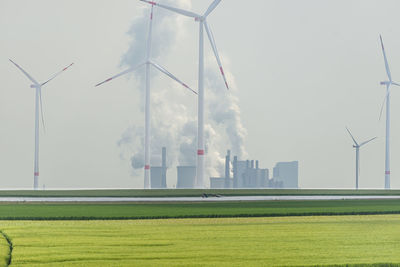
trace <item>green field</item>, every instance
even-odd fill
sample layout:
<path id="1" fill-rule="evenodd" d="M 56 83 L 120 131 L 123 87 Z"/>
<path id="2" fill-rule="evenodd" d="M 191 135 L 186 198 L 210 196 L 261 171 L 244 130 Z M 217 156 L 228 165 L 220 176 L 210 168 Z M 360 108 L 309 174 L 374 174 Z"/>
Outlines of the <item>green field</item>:
<path id="1" fill-rule="evenodd" d="M 10 256 L 11 253 L 9 244 L 6 237 L 2 234 L 1 236 L 0 234 L 0 266 L 6 266 L 9 264 Z"/>
<path id="2" fill-rule="evenodd" d="M 11 260 L 11 266 L 196 266 L 295 266 L 337 265 L 342 266 L 400 266 L 400 200 L 364 200 L 271 201 L 229 202 L 177 202 L 145 203 L 141 202 L 115 203 L 14 203 L 6 202 L 0 203 L 0 266 L 7 266 Z M 202 192 L 226 195 L 349 195 L 353 194 L 370 195 L 400 194 L 398 191 L 306 190 L 166 190 L 149 191 L 145 190 L 94 190 L 90 191 L 22 191 L 24 196 L 87 196 L 189 196 L 200 196 Z M 0 196 L 21 196 L 21 191 L 0 191 Z"/>
<path id="3" fill-rule="evenodd" d="M 226 196 L 240 196 L 247 195 L 251 196 L 258 195 L 400 195 L 400 190 L 346 190 L 324 189 L 232 189 L 170 189 L 158 190 L 154 189 L 150 190 L 136 189 L 122 189 L 120 190 L 0 190 L 0 197 L 46 197 L 44 196 L 51 197 L 157 197 L 196 196 L 200 196 L 204 193 L 211 194 L 218 194 Z"/>
<path id="4" fill-rule="evenodd" d="M 368 215 L 366 216 L 343 216 L 252 218 L 184 219 L 153 220 L 97 221 L 0 221 L 0 229 L 10 237 L 13 245 L 11 266 L 18 266 L 189 266 L 239 266 L 310 265 L 400 263 L 400 215 Z M 3 247 L 6 243 L 3 239 L 1 243 L 1 260 L 5 263 L 8 253 Z"/>
<path id="5" fill-rule="evenodd" d="M 255 217 L 288 216 L 327 215 L 377 214 L 400 214 L 400 200 L 324 200 L 320 201 L 272 201 L 250 202 L 222 202 L 168 203 L 119 203 L 115 204 L 105 203 L 101 204 L 75 203 L 64 204 L 54 203 L 45 203 L 47 204 L 35 203 L 30 204 L 24 203 L 4 203 L 0 204 L 0 220 L 14 219 L 17 220 L 27 219 L 36 220 L 55 220 L 68 219 L 72 220 L 103 219 L 146 219 L 169 218 L 193 218 L 216 217 Z"/>

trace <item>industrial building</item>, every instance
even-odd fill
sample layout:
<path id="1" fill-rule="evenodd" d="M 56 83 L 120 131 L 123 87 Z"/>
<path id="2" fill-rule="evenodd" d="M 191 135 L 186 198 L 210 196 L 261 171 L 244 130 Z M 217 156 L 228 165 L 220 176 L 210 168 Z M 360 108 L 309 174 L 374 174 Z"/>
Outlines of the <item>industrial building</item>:
<path id="1" fill-rule="evenodd" d="M 162 149 L 162 160 L 161 165 L 160 167 L 156 166 L 152 166 L 150 170 L 150 188 L 155 189 L 162 189 L 167 188 L 166 179 L 167 168 L 166 163 L 166 149 L 164 146 Z"/>
<path id="2" fill-rule="evenodd" d="M 238 160 L 236 155 L 231 163 L 230 157 L 230 151 L 228 151 L 225 160 L 225 175 L 222 177 L 210 177 L 210 188 L 215 189 L 242 188 L 298 188 L 298 161 L 290 162 L 281 162 L 277 163 L 273 170 L 273 177 L 269 179 L 269 170 L 265 168 L 259 168 L 259 160 Z M 231 179 L 231 164 L 232 166 L 233 177 Z"/>
<path id="3" fill-rule="evenodd" d="M 230 157 L 230 151 L 228 151 L 225 160 L 225 175 L 222 177 L 210 177 L 210 188 L 216 189 L 217 188 L 264 188 L 268 187 L 269 175 L 269 169 L 260 169 L 258 161 L 251 160 L 242 161 L 238 160 L 237 156 L 234 157 L 233 162 L 231 162 Z M 231 164 L 232 166 L 233 177 L 231 179 Z"/>
<path id="4" fill-rule="evenodd" d="M 176 188 L 180 188 L 182 189 L 186 188 L 187 189 L 194 188 L 195 183 L 196 171 L 196 166 L 177 166 L 177 184 Z"/>
<path id="5" fill-rule="evenodd" d="M 273 169 L 273 177 L 269 177 L 269 169 L 265 168 L 259 168 L 259 160 L 238 160 L 238 156 L 234 156 L 232 161 L 230 152 L 228 149 L 225 159 L 225 169 L 223 177 L 210 177 L 210 189 L 260 188 L 298 188 L 298 161 L 286 162 L 278 162 Z M 150 186 L 154 189 L 162 189 L 167 188 L 166 178 L 167 174 L 166 157 L 166 147 L 162 148 L 161 166 L 152 166 L 150 170 Z M 177 166 L 177 181 L 176 188 L 181 189 L 190 189 L 195 187 L 196 170 L 196 166 Z"/>
<path id="6" fill-rule="evenodd" d="M 273 182 L 278 186 L 276 187 L 285 188 L 298 188 L 298 161 L 293 161 L 291 162 L 278 162 L 273 169 Z"/>

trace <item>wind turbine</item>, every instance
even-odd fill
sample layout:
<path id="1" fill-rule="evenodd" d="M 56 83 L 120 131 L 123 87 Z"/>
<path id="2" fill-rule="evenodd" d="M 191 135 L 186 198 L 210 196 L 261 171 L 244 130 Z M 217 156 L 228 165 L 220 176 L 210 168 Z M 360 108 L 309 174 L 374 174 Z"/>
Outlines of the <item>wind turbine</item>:
<path id="1" fill-rule="evenodd" d="M 34 182 L 33 186 L 36 191 L 38 189 L 39 175 L 39 104 L 40 106 L 40 110 L 42 123 L 44 128 L 44 122 L 42 102 L 41 92 L 42 86 L 46 84 L 73 65 L 72 63 L 55 74 L 49 78 L 49 79 L 42 83 L 38 82 L 33 78 L 20 66 L 10 59 L 11 62 L 33 83 L 30 87 L 36 89 L 35 108 L 35 143 L 34 166 Z"/>
<path id="2" fill-rule="evenodd" d="M 195 184 L 196 188 L 204 188 L 204 170 L 205 154 L 204 131 L 204 40 L 203 33 L 205 29 L 210 42 L 227 89 L 229 88 L 222 66 L 218 53 L 213 35 L 206 19 L 211 12 L 217 7 L 221 0 L 214 0 L 203 15 L 198 14 L 177 8 L 154 2 L 155 1 L 139 0 L 150 4 L 153 6 L 157 6 L 194 19 L 199 23 L 199 49 L 198 94 L 198 139 L 197 162 L 197 172 Z"/>
<path id="3" fill-rule="evenodd" d="M 355 148 L 356 152 L 356 188 L 358 191 L 359 185 L 359 169 L 360 171 L 359 162 L 359 149 L 364 145 L 377 138 L 377 137 L 372 138 L 359 144 L 358 143 L 353 136 L 348 128 L 346 126 L 346 129 L 352 139 L 354 143 L 353 148 Z"/>
<path id="4" fill-rule="evenodd" d="M 380 117 L 381 117 L 383 109 L 385 103 L 386 101 L 386 140 L 385 163 L 385 189 L 390 189 L 390 87 L 392 84 L 398 86 L 400 86 L 400 84 L 393 82 L 390 70 L 383 43 L 381 35 L 380 36 L 380 40 L 384 59 L 385 67 L 388 79 L 389 80 L 380 82 L 381 85 L 385 85 L 386 87 L 386 95 L 381 108 Z"/>
<path id="5" fill-rule="evenodd" d="M 146 189 L 150 188 L 150 110 L 150 94 L 151 96 L 150 87 L 150 66 L 151 66 L 158 70 L 177 82 L 197 95 L 197 93 L 185 84 L 164 68 L 150 59 L 151 57 L 151 46 L 152 34 L 153 12 L 153 5 L 151 8 L 149 28 L 147 43 L 146 56 L 146 61 L 138 65 L 128 69 L 110 78 L 96 85 L 96 87 L 112 80 L 118 77 L 126 74 L 136 70 L 144 65 L 146 66 L 145 71 L 145 79 L 146 83 L 145 96 L 145 155 L 144 178 L 144 188 Z"/>

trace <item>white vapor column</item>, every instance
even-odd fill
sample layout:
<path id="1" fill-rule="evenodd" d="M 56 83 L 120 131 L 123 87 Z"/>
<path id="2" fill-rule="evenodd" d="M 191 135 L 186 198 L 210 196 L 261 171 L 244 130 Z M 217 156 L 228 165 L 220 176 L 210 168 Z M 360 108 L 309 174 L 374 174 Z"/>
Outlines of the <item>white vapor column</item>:
<path id="1" fill-rule="evenodd" d="M 41 119 L 44 128 L 44 122 L 42 102 L 41 92 L 42 86 L 46 84 L 74 64 L 72 63 L 55 74 L 43 83 L 39 83 L 34 79 L 20 66 L 10 59 L 11 62 L 33 83 L 30 87 L 36 89 L 35 104 L 35 141 L 34 164 L 34 180 L 33 187 L 36 191 L 38 189 L 39 179 L 39 111 L 41 114 Z M 40 107 L 40 112 L 39 110 Z"/>
<path id="2" fill-rule="evenodd" d="M 377 138 L 377 137 L 372 138 L 366 141 L 359 144 L 357 142 L 353 136 L 348 128 L 346 126 L 346 129 L 352 139 L 354 143 L 353 148 L 355 148 L 356 152 L 356 176 L 355 185 L 356 189 L 359 189 L 359 172 L 360 168 L 359 161 L 359 149 L 364 145 Z"/>
<path id="3" fill-rule="evenodd" d="M 198 135 L 197 164 L 197 171 L 195 185 L 196 188 L 204 188 L 205 151 L 204 132 L 204 29 L 205 29 L 210 42 L 227 89 L 229 89 L 215 43 L 211 30 L 206 20 L 209 14 L 214 10 L 221 0 L 214 0 L 205 13 L 201 15 L 188 11 L 154 2 L 155 1 L 139 0 L 148 3 L 153 6 L 155 5 L 160 7 L 194 19 L 199 22 L 199 49 L 198 94 Z"/>
<path id="4" fill-rule="evenodd" d="M 383 108 L 386 101 L 386 131 L 385 154 L 385 189 L 390 189 L 390 86 L 393 85 L 400 86 L 400 84 L 393 82 L 386 54 L 383 43 L 382 37 L 380 35 L 380 40 L 384 59 L 385 67 L 388 79 L 388 81 L 383 81 L 379 84 L 387 86 L 386 87 L 386 95 L 381 108 L 380 116 L 381 118 Z"/>
<path id="5" fill-rule="evenodd" d="M 138 65 L 120 73 L 96 85 L 97 86 L 112 80 L 118 77 L 133 71 L 144 65 L 145 65 L 145 82 L 146 86 L 145 91 L 145 134 L 144 155 L 145 159 L 144 170 L 144 188 L 146 189 L 150 188 L 150 123 L 151 115 L 150 100 L 151 96 L 150 85 L 150 67 L 152 66 L 194 93 L 197 94 L 197 93 L 186 85 L 160 65 L 151 60 L 151 48 L 152 32 L 153 14 L 153 10 L 154 4 L 152 4 L 150 16 L 149 29 L 147 43 L 146 54 L 146 58 L 145 62 Z"/>

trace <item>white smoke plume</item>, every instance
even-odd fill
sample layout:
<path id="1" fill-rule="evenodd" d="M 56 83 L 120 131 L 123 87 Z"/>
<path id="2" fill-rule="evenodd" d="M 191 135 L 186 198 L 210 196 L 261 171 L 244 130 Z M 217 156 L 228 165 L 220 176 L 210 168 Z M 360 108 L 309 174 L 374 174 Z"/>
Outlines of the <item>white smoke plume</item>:
<path id="1" fill-rule="evenodd" d="M 152 87 L 151 102 L 151 165 L 160 165 L 161 147 L 167 146 L 167 166 L 180 165 L 196 165 L 197 137 L 197 113 L 189 112 L 189 107 L 197 106 L 197 97 L 179 85 L 166 79 L 162 83 L 163 89 L 156 89 Z M 224 156 L 227 149 L 232 149 L 232 153 L 244 159 L 247 155 L 244 145 L 246 131 L 241 122 L 238 98 L 235 95 L 236 88 L 233 76 L 227 71 L 228 83 L 232 89 L 228 92 L 224 85 L 223 80 L 217 68 L 214 56 L 206 44 L 205 49 L 206 55 L 210 55 L 206 59 L 205 95 L 206 113 L 205 138 L 206 144 L 206 177 L 223 175 L 224 171 Z M 155 7 L 155 18 L 153 26 L 152 58 L 158 58 L 172 50 L 177 41 L 182 41 L 187 38 L 185 25 L 189 22 L 170 12 L 158 12 Z M 130 158 L 134 176 L 141 174 L 141 170 L 144 166 L 144 133 L 143 126 L 130 126 L 122 135 L 117 145 L 121 148 L 121 158 Z M 133 38 L 129 49 L 123 57 L 122 65 L 134 66 L 139 63 L 144 61 L 149 19 L 149 6 L 145 6 L 142 16 L 135 20 L 128 34 Z M 181 0 L 177 1 L 162 1 L 164 3 L 190 10 L 191 6 L 191 0 Z M 143 96 L 144 90 L 144 72 L 137 72 L 138 88 Z M 224 67 L 228 70 L 226 57 L 222 57 Z M 151 72 L 153 78 L 160 77 L 155 70 Z M 187 66 L 197 69 L 197 61 Z M 197 90 L 196 84 L 190 84 L 193 89 Z M 180 73 L 174 73 L 178 78 Z"/>

